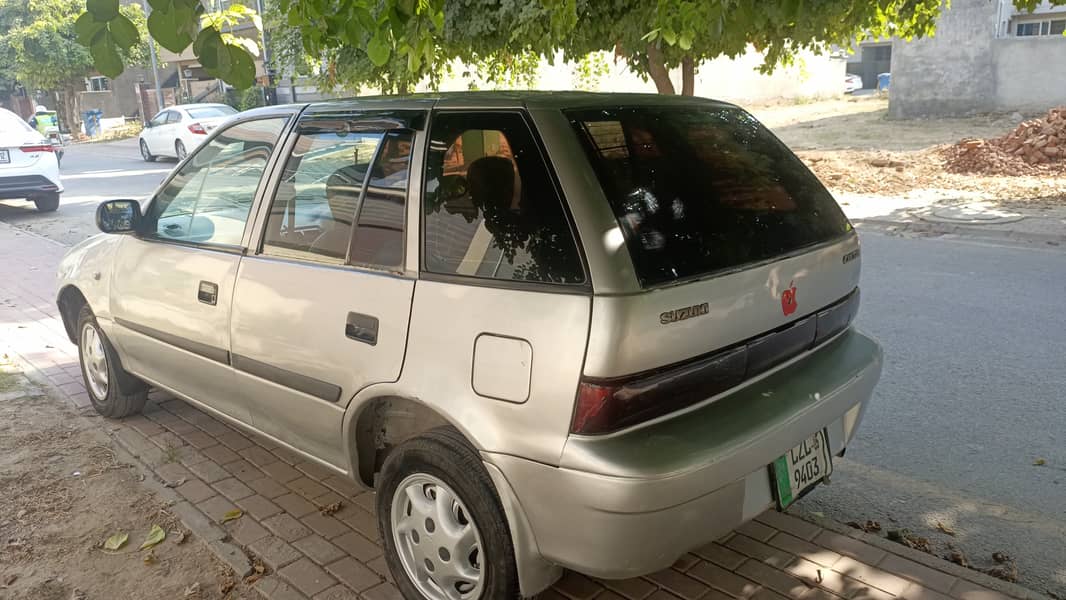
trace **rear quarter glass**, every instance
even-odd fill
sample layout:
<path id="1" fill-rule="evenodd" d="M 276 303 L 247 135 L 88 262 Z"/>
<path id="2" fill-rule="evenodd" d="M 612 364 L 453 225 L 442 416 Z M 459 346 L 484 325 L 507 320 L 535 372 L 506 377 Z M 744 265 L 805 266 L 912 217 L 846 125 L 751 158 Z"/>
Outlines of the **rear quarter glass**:
<path id="1" fill-rule="evenodd" d="M 778 139 L 746 111 L 730 106 L 641 107 L 570 110 L 565 113 L 579 138 L 623 232 L 629 253 L 643 288 L 759 263 L 847 235 L 852 227 L 830 194 L 804 164 Z"/>

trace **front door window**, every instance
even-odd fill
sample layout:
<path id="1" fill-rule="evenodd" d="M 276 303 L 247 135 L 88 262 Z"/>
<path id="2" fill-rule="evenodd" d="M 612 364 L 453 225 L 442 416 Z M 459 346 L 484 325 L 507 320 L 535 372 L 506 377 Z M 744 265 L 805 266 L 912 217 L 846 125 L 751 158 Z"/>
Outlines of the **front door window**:
<path id="1" fill-rule="evenodd" d="M 144 224 L 146 237 L 190 243 L 229 246 L 240 246 L 251 207 L 262 175 L 287 119 L 278 117 L 238 123 L 224 131 L 198 150 L 159 194 L 148 209 Z"/>

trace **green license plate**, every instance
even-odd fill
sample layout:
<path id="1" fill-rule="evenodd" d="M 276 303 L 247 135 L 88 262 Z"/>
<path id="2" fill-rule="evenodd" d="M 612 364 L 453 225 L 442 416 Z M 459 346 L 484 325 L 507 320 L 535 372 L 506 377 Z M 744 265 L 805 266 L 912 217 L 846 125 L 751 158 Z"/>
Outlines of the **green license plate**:
<path id="1" fill-rule="evenodd" d="M 778 506 L 782 510 L 830 475 L 832 471 L 832 462 L 824 429 L 815 433 L 772 463 L 771 467 Z"/>

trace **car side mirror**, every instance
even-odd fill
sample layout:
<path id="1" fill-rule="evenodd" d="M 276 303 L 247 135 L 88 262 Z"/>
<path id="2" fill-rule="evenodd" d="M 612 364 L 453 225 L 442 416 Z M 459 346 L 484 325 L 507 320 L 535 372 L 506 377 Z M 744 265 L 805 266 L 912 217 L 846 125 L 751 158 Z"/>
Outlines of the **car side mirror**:
<path id="1" fill-rule="evenodd" d="M 139 203 L 135 200 L 110 200 L 100 204 L 96 212 L 96 224 L 103 233 L 132 233 L 139 229 L 142 217 Z"/>
<path id="2" fill-rule="evenodd" d="M 150 121 L 144 123 L 144 128 L 151 128 L 154 126 L 152 122 Z"/>

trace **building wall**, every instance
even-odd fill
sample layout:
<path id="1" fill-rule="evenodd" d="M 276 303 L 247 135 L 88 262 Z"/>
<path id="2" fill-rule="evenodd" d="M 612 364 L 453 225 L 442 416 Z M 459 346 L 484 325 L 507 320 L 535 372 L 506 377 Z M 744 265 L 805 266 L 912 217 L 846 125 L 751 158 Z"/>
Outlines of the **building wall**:
<path id="1" fill-rule="evenodd" d="M 1050 37 L 1009 38 L 993 40 L 994 74 L 996 84 L 995 109 L 1002 111 L 1019 111 L 1025 113 L 1041 112 L 1049 108 L 1066 104 L 1066 79 L 1059 74 L 1052 74 L 1047 68 L 1052 65 L 1058 65 L 1060 69 L 1066 64 L 1066 37 Z"/>
<path id="2" fill-rule="evenodd" d="M 911 118 L 927 116 L 956 116 L 986 112 L 1038 112 L 1066 103 L 1066 78 L 1053 75 L 1048 71 L 1049 66 L 1066 64 L 1066 36 L 1031 37 L 1004 36 L 1011 20 L 1025 17 L 1004 3 L 985 0 L 953 0 L 951 8 L 941 16 L 935 37 L 908 42 L 901 40 L 894 40 L 889 115 L 896 118 Z"/>
<path id="3" fill-rule="evenodd" d="M 935 115 L 954 115 L 991 111 L 995 105 L 994 51 L 993 44 L 997 20 L 998 6 L 985 0 L 953 0 L 951 7 L 941 15 L 935 36 L 908 42 L 900 39 L 894 40 L 889 115 L 896 118 L 910 118 Z"/>
<path id="4" fill-rule="evenodd" d="M 698 67 L 695 82 L 695 95 L 736 102 L 761 102 L 784 99 L 837 97 L 843 94 L 846 60 L 804 52 L 793 66 L 777 68 L 770 76 L 757 71 L 763 60 L 762 55 L 753 50 L 734 59 L 721 58 L 705 62 Z M 656 93 L 656 86 L 650 79 L 645 81 L 622 62 L 615 63 L 610 55 L 604 54 L 610 71 L 589 91 Z M 574 65 L 557 60 L 554 65 L 541 62 L 534 90 L 571 90 L 580 88 L 583 84 L 576 76 Z M 492 85 L 460 76 L 467 69 L 457 64 L 452 70 L 453 75 L 441 81 L 440 91 L 463 91 L 471 89 L 471 83 L 478 89 L 493 89 Z M 677 93 L 681 91 L 681 76 L 679 68 L 670 74 Z M 429 91 L 428 85 L 419 85 L 416 91 Z M 373 94 L 377 91 L 366 89 L 363 94 Z"/>

